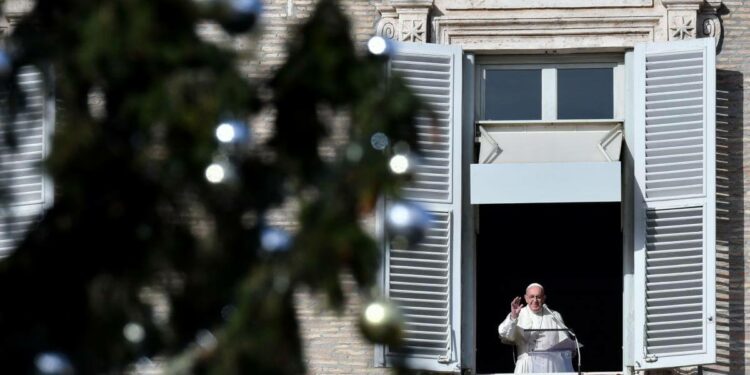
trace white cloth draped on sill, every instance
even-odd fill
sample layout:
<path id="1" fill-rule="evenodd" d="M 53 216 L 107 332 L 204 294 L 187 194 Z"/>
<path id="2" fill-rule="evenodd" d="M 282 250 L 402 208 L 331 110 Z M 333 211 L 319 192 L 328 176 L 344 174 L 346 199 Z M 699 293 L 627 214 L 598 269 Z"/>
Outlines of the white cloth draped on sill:
<path id="1" fill-rule="evenodd" d="M 526 329 L 549 329 L 566 328 L 560 314 L 543 305 L 543 309 L 538 313 L 531 311 L 528 306 L 523 307 L 517 319 L 513 320 L 509 314 L 498 328 L 499 335 L 502 341 L 507 344 L 514 344 L 516 348 L 517 359 L 514 373 L 555 372 L 573 372 L 572 363 L 572 355 L 571 351 L 550 352 L 544 351 L 563 341 L 568 337 L 565 331 L 540 332 L 536 331 L 527 332 Z"/>

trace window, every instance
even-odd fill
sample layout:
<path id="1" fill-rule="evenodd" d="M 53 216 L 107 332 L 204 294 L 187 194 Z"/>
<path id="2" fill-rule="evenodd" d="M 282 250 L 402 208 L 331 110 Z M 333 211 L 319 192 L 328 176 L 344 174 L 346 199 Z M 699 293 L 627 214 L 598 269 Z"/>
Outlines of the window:
<path id="1" fill-rule="evenodd" d="M 623 302 L 623 364 L 638 371 L 712 363 L 716 360 L 715 293 L 715 96 L 715 44 L 711 38 L 686 41 L 642 44 L 620 56 L 596 56 L 528 57 L 479 58 L 463 55 L 457 46 L 402 44 L 392 66 L 396 70 L 399 63 L 410 85 L 427 101 L 440 104 L 440 129 L 421 126 L 419 131 L 439 133 L 441 147 L 434 148 L 434 137 L 419 140 L 435 153 L 426 164 L 442 172 L 417 172 L 413 200 L 422 202 L 435 216 L 437 224 L 424 242 L 409 248 L 392 249 L 385 243 L 382 276 L 383 291 L 405 309 L 407 350 L 379 347 L 375 351 L 375 365 L 402 363 L 414 369 L 453 372 L 468 369 L 475 373 L 477 296 L 476 255 L 473 206 L 475 166 L 474 142 L 484 126 L 495 126 L 499 132 L 522 130 L 519 134 L 537 131 L 595 129 L 617 125 L 629 128 L 627 168 L 623 168 L 623 193 L 622 208 L 622 268 Z M 427 182 L 437 177 L 449 182 L 437 197 Z M 554 151 L 552 162 L 568 157 L 569 152 Z M 540 186 L 541 199 L 548 199 L 551 186 Z M 501 228 L 481 228 L 502 239 Z M 526 237 L 550 235 L 542 227 Z M 614 143 L 596 135 L 599 146 Z M 555 169 L 561 180 L 576 179 Z M 513 155 L 508 147 L 500 152 L 505 157 Z M 513 156 L 528 162 L 528 153 Z M 556 132 L 553 140 L 558 143 L 563 133 Z M 587 239 L 586 228 L 580 229 L 581 238 Z M 521 163 L 510 163 L 514 167 L 529 169 Z M 610 224 L 621 220 L 609 214 Z"/>
<path id="2" fill-rule="evenodd" d="M 527 57 L 491 58 L 480 60 L 480 79 L 478 83 L 480 103 L 479 114 L 479 121 L 508 122 L 551 122 L 565 120 L 622 120 L 622 86 L 622 57 L 615 55 L 609 56 L 574 56 L 561 57 L 554 59 L 544 58 L 539 62 Z M 586 60 L 604 61 L 600 63 L 580 62 Z"/>

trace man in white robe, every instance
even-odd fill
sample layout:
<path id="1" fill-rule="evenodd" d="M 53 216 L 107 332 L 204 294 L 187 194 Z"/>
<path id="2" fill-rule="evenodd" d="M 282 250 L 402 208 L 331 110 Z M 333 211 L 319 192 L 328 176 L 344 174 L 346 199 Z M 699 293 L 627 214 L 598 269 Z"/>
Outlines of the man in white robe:
<path id="1" fill-rule="evenodd" d="M 501 340 L 505 343 L 515 345 L 517 358 L 514 373 L 555 372 L 573 372 L 572 363 L 572 353 L 568 351 L 547 351 L 555 346 L 564 342 L 567 338 L 567 331 L 525 331 L 531 329 L 555 329 L 566 328 L 559 313 L 550 309 L 544 304 L 545 296 L 543 287 L 539 284 L 533 283 L 527 287 L 525 296 L 526 306 L 522 306 L 520 297 L 514 298 L 511 304 L 511 311 L 503 322 L 499 325 L 498 329 Z"/>

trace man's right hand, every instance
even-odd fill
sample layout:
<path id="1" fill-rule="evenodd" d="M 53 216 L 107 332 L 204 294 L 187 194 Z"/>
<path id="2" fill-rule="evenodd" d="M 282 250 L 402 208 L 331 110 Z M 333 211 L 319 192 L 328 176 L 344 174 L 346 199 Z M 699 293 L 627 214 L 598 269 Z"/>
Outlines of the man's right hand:
<path id="1" fill-rule="evenodd" d="M 523 306 L 521 303 L 522 300 L 521 297 L 516 297 L 512 300 L 511 305 L 511 318 L 515 320 L 516 319 L 517 319 L 520 312 Z"/>

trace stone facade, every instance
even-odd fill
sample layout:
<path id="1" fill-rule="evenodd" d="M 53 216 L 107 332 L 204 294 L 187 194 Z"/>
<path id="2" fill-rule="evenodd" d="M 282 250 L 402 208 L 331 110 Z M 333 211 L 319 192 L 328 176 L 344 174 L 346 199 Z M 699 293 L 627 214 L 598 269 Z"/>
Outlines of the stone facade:
<path id="1" fill-rule="evenodd" d="M 393 0 L 389 2 L 356 0 L 344 0 L 343 4 L 353 21 L 352 33 L 361 46 L 375 33 L 394 39 L 413 42 L 457 43 L 474 50 L 520 51 L 530 41 L 540 42 L 543 50 L 567 49 L 570 53 L 583 48 L 593 51 L 620 50 L 640 41 L 685 39 L 703 35 L 716 35 L 718 42 L 717 73 L 717 364 L 703 368 L 704 373 L 731 374 L 750 374 L 750 245 L 750 214 L 750 178 L 744 172 L 750 165 L 750 143 L 745 135 L 745 112 L 750 113 L 750 3 L 744 0 L 726 0 L 722 2 L 695 0 L 577 0 Z M 339 315 L 325 308 L 323 300 L 305 291 L 298 291 L 296 299 L 309 374 L 382 374 L 388 371 L 374 367 L 374 349 L 360 338 L 355 319 L 363 303 L 350 288 L 349 304 Z M 269 75 L 285 59 L 285 44 L 293 27 L 307 16 L 314 7 L 314 0 L 266 0 L 262 34 L 256 37 L 229 39 L 217 28 L 207 24 L 200 31 L 209 38 L 232 44 L 247 56 L 239 63 L 248 76 L 254 79 Z M 6 32 L 16 14 L 22 13 L 32 2 L 24 0 L 6 1 L 6 17 L 0 21 L 0 32 Z M 294 227 L 290 212 L 295 211 L 292 205 L 275 215 L 277 224 Z M 261 139 L 270 133 L 270 127 L 258 126 L 256 135 Z M 273 113 L 259 115 L 258 124 L 269 124 Z M 672 373 L 696 373 L 696 368 L 674 369 Z M 348 278 L 344 285 L 353 286 Z"/>
<path id="2" fill-rule="evenodd" d="M 744 1 L 724 1 L 718 13 L 722 23 L 722 33 L 717 56 L 717 318 L 717 365 L 708 367 L 705 373 L 738 374 L 750 374 L 750 274 L 750 248 L 747 241 L 750 236 L 747 214 L 750 203 L 747 193 L 750 181 L 746 174 L 750 144 L 745 133 L 749 125 L 743 113 L 750 113 L 749 81 L 750 65 L 750 4 Z"/>

